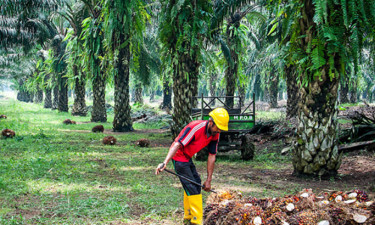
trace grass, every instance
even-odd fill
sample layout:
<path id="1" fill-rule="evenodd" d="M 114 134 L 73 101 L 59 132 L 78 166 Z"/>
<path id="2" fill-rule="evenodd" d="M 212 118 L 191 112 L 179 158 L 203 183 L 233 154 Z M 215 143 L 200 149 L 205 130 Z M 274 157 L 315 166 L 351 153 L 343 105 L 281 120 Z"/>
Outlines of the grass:
<path id="1" fill-rule="evenodd" d="M 361 102 L 356 102 L 358 103 L 348 103 L 340 104 L 339 107 L 344 107 L 342 108 L 347 107 L 362 106 L 363 106 L 365 105 Z"/>
<path id="2" fill-rule="evenodd" d="M 88 123 L 89 117 L 74 117 L 67 113 L 61 113 L 43 108 L 41 104 L 23 103 L 8 99 L 0 101 L 0 114 L 6 114 L 8 119 L 0 120 L 0 129 L 10 128 L 16 132 L 16 137 L 12 139 L 0 139 L 0 224 L 106 224 L 133 223 L 137 221 L 157 221 L 166 220 L 173 224 L 180 223 L 182 210 L 182 188 L 176 178 L 166 174 L 154 176 L 154 167 L 163 160 L 169 147 L 140 148 L 132 144 L 138 139 L 147 138 L 153 141 L 172 140 L 166 133 L 151 133 L 133 132 L 112 134 L 119 140 L 116 146 L 105 146 L 100 142 L 106 134 L 89 132 L 94 125 L 103 124 L 106 129 L 111 129 L 113 114 L 108 114 L 108 123 Z M 240 171 L 244 176 L 249 173 L 249 168 L 260 169 L 280 169 L 289 164 L 289 158 L 265 149 L 257 154 L 254 161 L 242 162 L 238 153 L 218 156 L 215 172 L 218 176 L 214 174 L 214 186 L 232 187 L 257 197 L 274 196 L 296 192 L 296 186 L 280 188 L 276 185 L 263 186 L 259 184 L 249 182 L 249 179 L 238 179 L 230 173 L 225 173 L 229 167 L 235 172 Z M 145 129 L 160 128 L 161 123 L 141 124 L 135 123 L 134 128 L 140 130 Z M 197 169 L 202 175 L 202 181 L 205 177 L 206 162 L 196 162 Z M 68 118 L 77 121 L 77 125 L 65 125 L 61 122 Z M 204 202 L 209 194 L 204 192 Z"/>
<path id="3" fill-rule="evenodd" d="M 262 121 L 270 121 L 270 120 L 274 121 L 281 120 L 285 120 L 285 112 L 277 112 L 261 111 L 257 111 L 255 117 L 257 121 L 261 120 Z"/>
<path id="4" fill-rule="evenodd" d="M 93 126 L 100 123 L 89 123 L 73 125 L 65 125 L 61 122 L 67 118 L 72 118 L 78 122 L 89 121 L 89 117 L 73 117 L 69 114 L 45 109 L 40 105 L 7 100 L 0 103 L 1 113 L 7 115 L 8 119 L 0 121 L 0 129 L 8 128 L 16 131 L 16 137 L 12 139 L 0 139 L 0 146 L 0 220 L 0 224 L 37 223 L 46 223 L 50 224 L 63 223 L 73 224 L 94 223 L 108 223 L 114 221 L 121 221 L 126 222 L 134 219 L 134 214 L 145 211 L 145 217 L 165 217 L 175 210 L 181 199 L 166 197 L 179 195 L 179 189 L 170 187 L 178 181 L 163 176 L 157 177 L 153 176 L 154 167 L 161 159 L 161 155 L 165 153 L 166 148 L 138 148 L 132 142 L 140 138 L 147 138 L 151 140 L 166 138 L 164 134 L 122 134 L 114 135 L 122 144 L 114 146 L 105 146 L 100 143 L 105 134 L 87 132 L 83 133 L 78 131 L 90 131 Z M 109 122 L 104 123 L 105 129 L 110 129 L 113 116 L 109 115 Z M 139 129 L 136 123 L 134 128 Z"/>

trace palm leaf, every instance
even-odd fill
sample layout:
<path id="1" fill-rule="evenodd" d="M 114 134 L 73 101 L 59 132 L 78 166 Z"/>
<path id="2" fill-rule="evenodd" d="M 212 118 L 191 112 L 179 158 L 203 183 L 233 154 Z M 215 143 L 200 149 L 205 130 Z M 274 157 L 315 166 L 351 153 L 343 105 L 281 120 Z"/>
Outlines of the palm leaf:
<path id="1" fill-rule="evenodd" d="M 220 38 L 219 41 L 221 48 L 222 53 L 223 53 L 225 58 L 229 65 L 233 66 L 233 62 L 234 63 L 231 56 L 230 50 L 227 44 L 224 40 Z"/>
<path id="2" fill-rule="evenodd" d="M 215 0 L 214 3 L 214 14 L 211 20 L 210 30 L 214 33 L 217 33 L 218 29 L 222 26 L 224 19 L 229 15 L 234 14 L 234 12 L 244 6 L 250 5 L 249 4 L 253 1 L 249 0 Z"/>

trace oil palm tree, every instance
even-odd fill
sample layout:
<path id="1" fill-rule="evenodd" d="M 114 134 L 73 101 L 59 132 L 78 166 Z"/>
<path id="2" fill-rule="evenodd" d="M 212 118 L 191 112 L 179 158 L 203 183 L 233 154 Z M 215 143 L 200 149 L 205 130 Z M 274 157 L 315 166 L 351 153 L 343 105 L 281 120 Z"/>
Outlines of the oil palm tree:
<path id="1" fill-rule="evenodd" d="M 104 23 L 102 15 L 102 1 L 98 0 L 82 0 L 88 9 L 89 13 L 89 17 L 82 21 L 82 39 L 84 40 L 83 45 L 84 50 L 82 54 L 82 61 L 81 59 L 83 69 L 86 73 L 87 77 L 92 81 L 93 99 L 93 105 L 91 115 L 91 122 L 107 122 L 107 116 L 105 104 L 105 94 L 107 74 L 102 65 L 102 61 L 105 55 L 104 42 L 104 32 L 103 34 Z"/>
<path id="2" fill-rule="evenodd" d="M 227 98 L 225 99 L 227 107 L 232 108 L 234 103 L 233 97 L 236 89 L 239 71 L 241 73 L 243 72 L 238 70 L 243 68 L 242 64 L 245 53 L 246 46 L 251 39 L 247 35 L 252 35 L 249 31 L 247 24 L 243 21 L 246 15 L 250 14 L 254 14 L 254 16 L 260 16 L 262 15 L 255 11 L 258 5 L 252 3 L 256 1 L 244 0 L 231 0 L 227 1 L 217 0 L 214 3 L 214 11 L 210 27 L 212 34 L 219 42 L 227 63 L 225 72 L 226 90 L 226 94 Z M 246 88 L 239 86 L 239 91 L 243 90 Z M 223 29 L 223 34 L 219 31 Z"/>
<path id="3" fill-rule="evenodd" d="M 84 19 L 88 17 L 88 9 L 86 5 L 82 2 L 77 2 L 71 6 L 67 3 L 63 9 L 58 13 L 63 17 L 69 22 L 71 29 L 65 38 L 67 40 L 69 40 L 69 44 L 67 50 L 69 57 L 67 61 L 70 73 L 74 80 L 74 101 L 72 110 L 71 115 L 86 116 L 87 112 L 86 102 L 85 97 L 85 90 L 86 80 L 85 73 L 82 69 L 82 67 L 79 62 L 81 59 L 81 52 L 83 52 L 83 42 L 81 38 L 82 32 L 82 27 L 81 25 Z"/>
<path id="4" fill-rule="evenodd" d="M 337 96 L 340 77 L 345 75 L 345 64 L 353 60 L 354 64 L 357 64 L 358 56 L 362 48 L 362 43 L 365 36 L 374 36 L 370 27 L 374 27 L 375 15 L 373 9 L 375 4 L 371 1 L 360 1 L 358 5 L 354 0 L 335 1 L 331 0 L 296 0 L 284 2 L 282 7 L 276 6 L 280 9 L 278 16 L 285 18 L 294 18 L 286 35 L 290 38 L 287 42 L 289 47 L 286 53 L 290 55 L 289 62 L 298 68 L 299 92 L 301 100 L 299 104 L 297 133 L 296 142 L 293 153 L 294 174 L 304 174 L 316 176 L 326 176 L 335 175 L 341 164 L 342 156 L 338 149 L 337 132 Z M 366 5 L 371 7 L 364 7 Z"/>
<path id="5" fill-rule="evenodd" d="M 48 40 L 54 37 L 54 31 L 48 18 L 48 16 L 63 0 L 58 0 L 54 1 L 50 0 L 35 0 L 33 1 L 3 1 L 0 5 L 0 10 L 2 14 L 0 17 L 0 49 L 7 52 L 5 57 L 8 58 L 6 61 L 12 60 L 12 58 L 17 60 L 19 65 L 24 65 L 23 60 L 29 60 L 29 62 L 34 62 L 38 61 L 35 59 L 36 51 L 34 51 L 36 46 L 44 46 Z M 13 80 L 16 82 L 21 80 L 26 82 L 26 78 L 21 79 L 22 75 L 18 72 L 31 69 L 27 66 L 20 70 L 15 67 L 8 67 L 8 69 L 15 69 L 18 71 L 8 71 L 8 74 L 12 74 L 15 76 Z M 19 84 L 15 86 L 22 88 L 21 97 L 26 90 Z M 17 57 L 13 57 L 15 48 L 17 51 Z M 23 73 L 24 76 L 30 76 L 31 74 L 27 73 Z M 18 48 L 22 48 L 23 51 L 18 51 Z M 36 63 L 32 64 L 35 66 Z"/>
<path id="6" fill-rule="evenodd" d="M 209 16 L 212 10 L 211 2 L 202 0 L 192 1 L 186 0 L 182 1 L 166 0 L 162 0 L 162 9 L 159 28 L 160 32 L 159 36 L 162 46 L 164 65 L 168 66 L 172 75 L 174 96 L 173 99 L 174 106 L 173 111 L 173 123 L 171 128 L 173 136 L 177 136 L 180 131 L 190 120 L 190 114 L 193 104 L 192 97 L 197 95 L 197 86 L 200 62 L 201 52 L 204 48 L 203 43 L 205 35 L 208 29 L 208 22 Z"/>
<path id="7" fill-rule="evenodd" d="M 143 40 L 143 30 L 144 32 L 147 17 L 149 16 L 145 9 L 145 3 L 141 0 L 128 0 L 124 1 L 104 0 L 103 5 L 104 31 L 106 38 L 110 61 L 113 61 L 113 71 L 115 87 L 115 100 L 113 128 L 114 131 L 124 132 L 133 130 L 131 116 L 130 117 L 129 90 L 129 77 L 131 61 L 135 61 L 136 70 L 143 66 L 139 67 L 138 61 Z M 116 7 L 116 11 L 112 10 Z"/>
<path id="8" fill-rule="evenodd" d="M 67 64 L 66 63 L 66 57 L 65 53 L 66 45 L 67 44 L 64 40 L 64 35 L 62 34 L 58 34 L 53 38 L 52 43 L 52 47 L 54 54 L 54 60 L 53 65 L 54 71 L 56 75 L 58 87 L 58 107 L 57 107 L 60 112 L 68 112 L 69 108 L 68 107 L 68 79 L 66 76 L 65 77 Z"/>
<path id="9" fill-rule="evenodd" d="M 36 46 L 36 44 L 43 44 L 46 40 L 51 38 L 48 23 L 45 18 L 64 0 L 35 0 L 29 1 L 3 1 L 0 5 L 0 11 L 3 13 L 0 17 L 0 46 L 6 50 L 19 46 L 23 47 L 24 52 L 27 52 Z"/>

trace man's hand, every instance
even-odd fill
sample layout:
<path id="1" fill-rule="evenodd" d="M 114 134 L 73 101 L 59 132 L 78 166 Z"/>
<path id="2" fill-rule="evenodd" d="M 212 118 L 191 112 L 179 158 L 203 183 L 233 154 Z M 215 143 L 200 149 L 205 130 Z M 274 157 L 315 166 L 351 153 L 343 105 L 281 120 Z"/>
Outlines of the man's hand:
<path id="1" fill-rule="evenodd" d="M 166 164 L 164 163 L 160 163 L 157 167 L 155 173 L 155 175 L 157 175 L 161 172 L 166 168 Z"/>
<path id="2" fill-rule="evenodd" d="M 203 190 L 207 192 L 209 192 L 211 189 L 211 182 L 207 180 L 206 180 L 203 185 L 204 186 Z"/>
<path id="3" fill-rule="evenodd" d="M 173 158 L 177 151 L 182 145 L 178 142 L 173 142 L 165 159 L 163 162 L 164 163 L 159 164 L 157 168 L 156 167 L 155 175 L 157 175 L 165 169 L 169 161 Z"/>

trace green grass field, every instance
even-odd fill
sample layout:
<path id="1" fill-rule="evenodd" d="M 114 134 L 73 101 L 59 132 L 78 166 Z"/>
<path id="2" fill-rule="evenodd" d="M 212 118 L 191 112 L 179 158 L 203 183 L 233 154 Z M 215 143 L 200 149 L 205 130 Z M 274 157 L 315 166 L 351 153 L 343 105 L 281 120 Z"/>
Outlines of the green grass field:
<path id="1" fill-rule="evenodd" d="M 65 125 L 61 122 L 68 117 L 78 122 L 90 121 L 90 117 L 73 117 L 69 114 L 43 109 L 41 105 L 29 103 L 22 103 L 12 100 L 0 101 L 1 114 L 6 114 L 8 118 L 0 121 L 0 129 L 10 128 L 16 132 L 16 137 L 12 139 L 0 139 L 0 224 L 85 224 L 96 224 L 114 222 L 127 222 L 144 217 L 159 219 L 170 216 L 180 205 L 180 199 L 172 197 L 179 195 L 179 189 L 171 187 L 177 181 L 165 176 L 153 176 L 154 167 L 161 161 L 161 157 L 167 149 L 162 147 L 148 148 L 139 148 L 131 142 L 141 138 L 147 138 L 151 140 L 166 138 L 164 134 L 134 134 L 130 133 L 114 135 L 120 144 L 113 146 L 105 146 L 100 142 L 106 134 L 80 131 L 89 131 L 98 123 L 91 123 L 72 125 Z M 110 129 L 113 116 L 109 115 L 109 122 L 103 124 L 106 129 Z"/>
<path id="2" fill-rule="evenodd" d="M 62 113 L 43 108 L 41 104 L 25 103 L 3 98 L 0 102 L 0 114 L 5 114 L 9 118 L 0 120 L 0 129 L 10 128 L 16 132 L 16 137 L 12 139 L 0 139 L 0 224 L 181 224 L 183 210 L 181 186 L 177 178 L 168 174 L 154 175 L 154 168 L 165 158 L 171 138 L 168 132 L 150 132 L 149 128 L 158 128 L 161 124 L 133 124 L 137 132 L 111 133 L 113 114 L 108 115 L 108 122 L 104 123 L 89 123 L 90 117 L 74 117 L 67 113 Z M 275 178 L 282 172 L 286 178 L 291 172 L 291 156 L 282 156 L 278 153 L 284 146 L 281 140 L 258 149 L 254 161 L 241 161 L 239 153 L 218 155 L 213 180 L 213 187 L 220 189 L 234 189 L 243 192 L 244 196 L 267 197 L 296 193 L 306 186 L 310 181 L 292 182 L 280 178 L 276 183 Z M 113 146 L 104 146 L 101 141 L 107 134 L 117 137 L 118 144 Z M 133 143 L 141 138 L 147 138 L 154 144 L 148 148 L 139 148 Z M 195 162 L 203 180 L 206 176 L 206 162 Z M 90 128 L 99 124 L 104 124 L 106 133 L 92 133 Z M 68 118 L 78 122 L 74 125 L 65 125 L 61 122 Z M 328 181 L 317 185 L 326 188 L 336 184 Z M 210 193 L 203 192 L 204 202 Z"/>
<path id="3" fill-rule="evenodd" d="M 134 145 L 134 141 L 143 138 L 160 142 L 161 139 L 167 142 L 172 139 L 168 134 L 159 132 L 151 133 L 146 132 L 114 133 L 119 143 L 114 146 L 106 146 L 101 143 L 102 138 L 108 134 L 90 132 L 92 127 L 99 124 L 103 124 L 106 130 L 110 130 L 114 114 L 108 114 L 108 123 L 87 123 L 91 117 L 74 117 L 67 113 L 62 113 L 43 108 L 41 104 L 23 103 L 9 99 L 0 101 L 0 114 L 5 114 L 9 118 L 0 120 L 0 130 L 7 128 L 16 131 L 16 137 L 12 139 L 0 139 L 0 224 L 116 224 L 127 223 L 131 224 L 136 221 L 152 221 L 156 225 L 160 221 L 165 220 L 172 224 L 180 224 L 183 209 L 182 202 L 182 190 L 178 180 L 170 175 L 165 174 L 154 176 L 154 167 L 163 160 L 168 150 L 167 146 L 161 147 L 140 148 Z M 218 159 L 222 167 L 246 167 L 252 164 L 257 165 L 262 164 L 268 167 L 280 166 L 271 162 L 265 157 L 260 156 L 253 162 L 243 162 L 238 160 L 239 156 L 224 156 Z M 198 168 L 204 179 L 205 175 L 205 162 L 196 162 Z M 135 123 L 134 128 L 141 131 L 146 128 L 154 128 L 158 125 L 150 126 Z M 236 181 L 233 185 L 246 189 L 249 184 L 245 181 Z M 78 122 L 74 125 L 65 125 L 61 122 L 68 118 Z M 204 199 L 210 194 L 204 192 Z M 226 177 L 225 173 L 218 181 Z"/>

